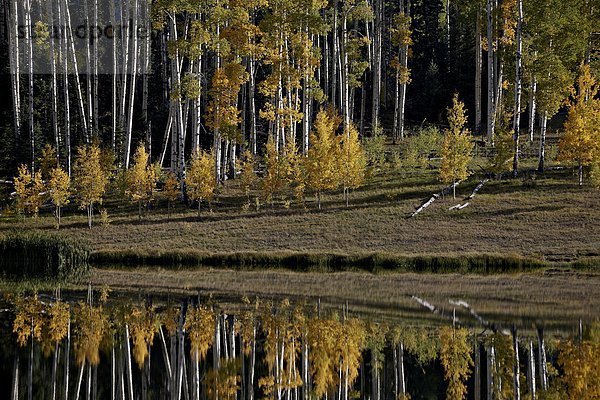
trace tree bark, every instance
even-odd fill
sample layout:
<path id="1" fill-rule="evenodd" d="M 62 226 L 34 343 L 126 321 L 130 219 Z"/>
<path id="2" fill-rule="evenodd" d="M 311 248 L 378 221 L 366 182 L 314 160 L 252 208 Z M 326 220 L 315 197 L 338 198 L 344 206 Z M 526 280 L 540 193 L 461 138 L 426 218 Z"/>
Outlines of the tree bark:
<path id="1" fill-rule="evenodd" d="M 487 98 L 487 138 L 490 143 L 493 143 L 494 139 L 495 121 L 495 94 L 496 76 L 494 58 L 494 51 L 493 47 L 494 39 L 494 31 L 493 27 L 494 21 L 494 0 L 487 0 L 486 6 L 487 20 Z"/>
<path id="2" fill-rule="evenodd" d="M 548 118 L 547 117 L 547 112 L 543 112 L 541 117 L 540 130 L 540 146 L 539 155 L 538 172 L 543 174 L 545 166 L 545 144 L 546 140 L 547 122 Z"/>
<path id="3" fill-rule="evenodd" d="M 513 173 L 513 177 L 517 178 L 518 172 L 519 156 L 520 146 L 519 148 L 520 126 L 521 107 L 522 87 L 521 79 L 522 77 L 522 35 L 523 13 L 523 0 L 517 0 L 518 16 L 517 22 L 516 43 L 517 48 L 516 51 L 515 84 L 515 99 L 514 110 L 513 133 L 514 146 Z M 500 84 L 499 90 L 501 90 L 501 82 Z"/>
<path id="4" fill-rule="evenodd" d="M 479 3 L 477 7 L 476 22 L 475 47 L 475 134 L 481 134 L 482 112 L 481 108 L 482 104 L 481 98 L 482 92 L 482 61 L 483 57 L 482 48 L 482 23 L 481 6 Z"/>

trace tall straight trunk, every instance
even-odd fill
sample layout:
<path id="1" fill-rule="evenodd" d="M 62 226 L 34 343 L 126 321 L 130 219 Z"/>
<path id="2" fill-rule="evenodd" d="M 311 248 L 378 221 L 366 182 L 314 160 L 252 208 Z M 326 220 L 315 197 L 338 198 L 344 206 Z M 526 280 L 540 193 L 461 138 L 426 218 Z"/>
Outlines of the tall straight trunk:
<path id="1" fill-rule="evenodd" d="M 76 85 L 79 109 L 82 121 L 82 125 L 86 144 L 90 143 L 89 131 L 88 130 L 86 112 L 84 105 L 83 96 L 79 76 L 79 71 L 75 48 L 75 43 L 74 43 L 70 12 L 68 5 L 68 0 L 63 0 L 63 4 L 67 26 L 67 30 L 68 34 L 67 37 L 70 47 L 65 53 L 71 54 L 73 68 Z"/>
<path id="2" fill-rule="evenodd" d="M 338 32 L 338 0 L 333 0 L 332 6 L 333 8 L 332 36 L 332 46 L 331 69 L 331 94 L 330 101 L 333 106 L 336 107 L 337 95 L 336 97 L 337 89 L 337 78 L 338 56 L 338 42 L 337 38 Z"/>
<path id="3" fill-rule="evenodd" d="M 33 63 L 33 54 L 32 21 L 31 17 L 32 5 L 32 0 L 24 0 L 24 11 L 25 23 L 27 31 L 26 44 L 27 44 L 28 92 L 28 123 L 30 146 L 31 164 L 30 164 L 33 174 L 35 170 L 35 138 L 34 115 L 34 86 Z"/>
<path id="4" fill-rule="evenodd" d="M 112 110 L 111 114 L 112 124 L 112 132 L 111 143 L 113 154 L 116 150 L 117 130 L 117 116 L 118 112 L 117 99 L 118 95 L 117 76 L 118 69 L 117 52 L 117 38 L 115 37 L 112 41 Z M 114 1 L 110 0 L 109 3 L 110 16 L 109 23 L 114 26 L 115 12 L 115 6 Z"/>
<path id="5" fill-rule="evenodd" d="M 127 382 L 128 396 L 129 400 L 134 400 L 133 389 L 132 366 L 131 357 L 130 342 L 130 338 L 128 324 L 125 324 L 124 348 L 125 354 L 126 371 L 127 377 Z"/>
<path id="6" fill-rule="evenodd" d="M 127 91 L 129 74 L 128 73 L 130 53 L 130 35 L 125 35 L 121 40 L 121 60 L 120 67 L 119 100 L 118 128 L 122 136 L 125 132 L 126 118 Z M 129 1 L 121 3 L 120 8 L 120 12 L 121 20 L 128 21 L 130 20 L 129 9 Z M 121 137 L 121 142 L 119 148 L 120 159 L 123 163 L 125 156 L 123 152 L 125 148 Z"/>
<path id="7" fill-rule="evenodd" d="M 68 70 L 68 42 L 67 35 L 61 35 L 61 39 L 59 43 L 59 55 L 61 60 L 63 77 L 64 115 L 65 146 L 66 154 L 66 166 L 69 176 L 71 176 L 71 136 L 70 113 L 69 77 Z M 64 9 L 64 4 L 61 0 L 57 0 L 57 7 L 59 26 L 66 26 L 66 12 Z"/>
<path id="8" fill-rule="evenodd" d="M 474 354 L 474 400 L 481 400 L 481 355 L 479 343 L 475 337 Z"/>
<path id="9" fill-rule="evenodd" d="M 93 125 L 93 111 L 92 88 L 92 70 L 91 41 L 89 38 L 85 40 L 85 50 L 86 86 L 87 108 L 87 119 L 88 117 L 87 126 L 88 130 L 87 134 L 90 138 Z M 84 18 L 84 24 L 85 28 L 89 31 L 90 27 L 88 0 L 83 0 Z"/>
<path id="10" fill-rule="evenodd" d="M 494 0 L 487 0 L 486 6 L 487 20 L 487 124 L 486 128 L 487 138 L 490 143 L 493 143 L 494 139 L 495 121 L 495 90 L 496 80 L 493 43 L 494 43 Z"/>
<path id="11" fill-rule="evenodd" d="M 381 89 L 381 69 L 382 60 L 381 62 L 382 48 L 381 44 L 382 34 L 382 0 L 375 0 L 374 32 L 373 33 L 373 62 L 372 69 L 373 73 L 372 82 L 373 87 L 372 94 L 372 126 L 373 132 L 374 134 L 379 127 L 379 118 Z"/>
<path id="12" fill-rule="evenodd" d="M 493 373 L 495 365 L 495 349 L 493 344 L 487 347 L 486 357 L 487 365 L 487 377 L 486 381 L 487 385 L 487 399 L 493 399 L 494 397 L 495 390 L 493 378 Z"/>
<path id="13" fill-rule="evenodd" d="M 539 365 L 540 383 L 540 387 L 542 391 L 546 391 L 548 386 L 547 378 L 546 357 L 545 342 L 544 337 L 544 333 L 542 328 L 537 328 L 538 342 L 538 347 L 539 355 L 538 359 Z"/>
<path id="14" fill-rule="evenodd" d="M 130 155 L 132 138 L 132 130 L 135 93 L 135 89 L 137 73 L 138 47 L 138 37 L 137 33 L 138 27 L 138 0 L 133 0 L 134 6 L 132 16 L 133 25 L 132 46 L 131 77 L 130 81 L 129 98 L 128 104 L 129 108 L 127 118 L 126 140 L 125 147 L 125 169 L 129 168 Z"/>
<path id="15" fill-rule="evenodd" d="M 255 321 L 253 324 L 253 332 L 250 357 L 249 376 L 247 386 L 247 400 L 254 400 L 254 380 L 255 372 L 256 350 L 256 332 L 257 330 Z"/>
<path id="16" fill-rule="evenodd" d="M 406 395 L 406 383 L 404 365 L 404 346 L 402 341 L 398 346 L 398 374 L 399 378 L 398 378 L 400 386 L 400 394 L 402 395 L 402 399 L 404 399 Z"/>
<path id="17" fill-rule="evenodd" d="M 64 363 L 64 376 L 63 385 L 64 395 L 63 400 L 68 400 L 69 396 L 69 378 L 70 354 L 71 334 L 71 330 L 70 321 L 68 321 L 67 326 L 67 330 L 65 350 Z"/>
<path id="18" fill-rule="evenodd" d="M 82 384 L 85 366 L 85 360 L 84 360 L 80 367 L 79 372 L 76 389 L 75 395 L 75 399 L 78 400 L 79 400 L 80 393 L 81 389 L 81 384 Z"/>
<path id="19" fill-rule="evenodd" d="M 99 123 L 98 112 L 99 112 L 98 87 L 98 40 L 94 40 L 93 43 L 92 54 L 93 58 L 92 83 L 93 116 L 93 122 L 92 133 L 97 136 L 99 132 L 98 121 Z M 93 0 L 93 26 L 99 26 L 98 21 L 98 0 Z"/>
<path id="20" fill-rule="evenodd" d="M 59 156 L 60 154 L 60 131 L 58 125 L 58 101 L 57 74 L 55 40 L 51 38 L 50 42 L 51 70 L 51 85 L 52 121 L 57 160 L 58 163 L 60 160 Z M 48 26 L 53 26 L 54 22 L 54 1 L 53 0 L 46 2 L 47 12 L 49 22 Z"/>
<path id="21" fill-rule="evenodd" d="M 543 112 L 541 116 L 540 123 L 540 146 L 539 153 L 538 172 L 543 174 L 545 166 L 545 146 L 546 138 L 547 124 L 548 116 L 547 112 Z"/>
<path id="22" fill-rule="evenodd" d="M 527 352 L 528 353 L 527 364 L 527 377 L 528 389 L 530 396 L 532 400 L 536 400 L 536 383 L 535 372 L 536 374 L 535 365 L 535 360 L 533 342 L 532 340 L 529 340 Z"/>
<path id="23" fill-rule="evenodd" d="M 482 61 L 483 57 L 482 48 L 482 23 L 481 7 L 480 3 L 477 7 L 475 43 L 475 132 L 477 135 L 481 134 L 482 114 Z"/>
<path id="24" fill-rule="evenodd" d="M 256 79 L 255 72 L 255 62 L 254 57 L 252 54 L 249 58 L 249 79 L 248 86 L 249 104 L 248 104 L 250 116 L 250 135 L 251 151 L 253 155 L 257 155 L 257 119 L 256 115 L 255 92 L 256 88 L 255 79 Z"/>
<path id="25" fill-rule="evenodd" d="M 514 352 L 513 373 L 514 397 L 515 400 L 520 400 L 521 397 L 520 392 L 520 370 L 519 355 L 518 336 L 517 331 L 515 326 L 513 326 L 512 330 L 513 348 Z"/>
<path id="26" fill-rule="evenodd" d="M 55 344 L 53 355 L 52 367 L 51 390 L 51 399 L 54 400 L 56 399 L 57 385 L 57 374 L 59 354 L 59 344 L 57 341 Z"/>
<path id="27" fill-rule="evenodd" d="M 529 110 L 528 129 L 529 141 L 532 143 L 534 140 L 534 131 L 537 102 L 536 96 L 537 92 L 537 81 L 536 77 L 532 73 L 531 80 L 532 80 L 530 89 L 529 98 Z"/>
<path id="28" fill-rule="evenodd" d="M 520 149 L 519 145 L 520 131 L 521 101 L 522 93 L 522 35 L 523 13 L 523 0 L 517 0 L 518 16 L 516 38 L 516 55 L 515 78 L 515 100 L 514 109 L 513 132 L 514 147 L 513 172 L 513 177 L 517 177 L 518 172 L 519 154 Z"/>
<path id="29" fill-rule="evenodd" d="M 19 42 L 19 34 L 18 30 L 19 26 L 18 15 L 18 0 L 14 0 L 11 5 L 9 37 L 9 49 L 11 65 L 11 83 L 13 102 L 13 115 L 14 133 L 15 137 L 19 137 L 21 132 L 21 116 L 20 111 L 21 107 L 20 96 L 20 65 Z"/>
<path id="30" fill-rule="evenodd" d="M 149 159 L 152 160 L 152 139 L 151 122 L 148 115 L 148 99 L 149 95 L 148 82 L 148 76 L 150 67 L 151 49 L 150 35 L 151 29 L 150 22 L 151 18 L 150 13 L 150 2 L 142 2 L 143 6 L 143 20 L 145 24 L 145 29 L 146 35 L 143 39 L 143 49 L 142 54 L 143 54 L 141 70 L 142 76 L 142 119 L 144 126 L 146 147 Z"/>
<path id="31" fill-rule="evenodd" d="M 349 96 L 349 83 L 348 79 L 349 69 L 349 63 L 347 50 L 348 42 L 347 11 L 343 11 L 342 28 L 342 42 L 341 51 L 342 63 L 341 67 L 342 75 L 341 89 L 342 95 L 342 103 L 344 126 L 346 128 L 350 125 L 351 113 L 350 109 L 351 107 Z"/>
<path id="32" fill-rule="evenodd" d="M 450 28 L 450 0 L 445 0 L 445 31 L 446 35 L 447 59 L 447 70 L 450 71 L 451 57 Z"/>
<path id="33" fill-rule="evenodd" d="M 20 366 L 20 362 L 18 349 L 15 349 L 15 353 L 13 367 L 12 389 L 11 390 L 11 400 L 19 400 L 19 384 Z"/>
<path id="34" fill-rule="evenodd" d="M 194 117 L 192 147 L 192 152 L 195 153 L 200 150 L 200 140 L 202 124 L 201 120 L 202 116 L 201 109 L 202 102 L 201 95 L 202 91 L 200 89 L 197 96 L 194 101 Z M 199 88 L 202 88 L 202 58 L 200 55 L 195 65 L 197 70 L 196 73 L 198 85 Z M 201 19 L 201 16 L 198 18 Z"/>

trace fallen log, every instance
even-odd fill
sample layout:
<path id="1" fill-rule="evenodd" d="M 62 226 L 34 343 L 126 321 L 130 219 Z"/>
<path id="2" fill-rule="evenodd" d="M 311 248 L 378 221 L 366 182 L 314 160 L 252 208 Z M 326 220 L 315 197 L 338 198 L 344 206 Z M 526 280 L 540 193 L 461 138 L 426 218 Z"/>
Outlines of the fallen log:
<path id="1" fill-rule="evenodd" d="M 467 207 L 467 206 L 471 203 L 467 202 L 463 204 L 458 204 L 449 208 L 449 211 L 457 210 L 461 210 Z"/>
<path id="2" fill-rule="evenodd" d="M 486 178 L 480 182 L 475 188 L 469 197 L 466 198 L 466 200 L 469 200 L 474 198 L 475 196 L 481 189 L 489 180 L 490 179 Z"/>
<path id="3" fill-rule="evenodd" d="M 434 201 L 443 196 L 444 196 L 452 191 L 460 182 L 459 180 L 451 185 L 445 188 L 440 192 L 432 195 L 432 197 L 424 203 L 416 210 L 408 217 L 410 218 L 414 217 L 432 204 Z"/>

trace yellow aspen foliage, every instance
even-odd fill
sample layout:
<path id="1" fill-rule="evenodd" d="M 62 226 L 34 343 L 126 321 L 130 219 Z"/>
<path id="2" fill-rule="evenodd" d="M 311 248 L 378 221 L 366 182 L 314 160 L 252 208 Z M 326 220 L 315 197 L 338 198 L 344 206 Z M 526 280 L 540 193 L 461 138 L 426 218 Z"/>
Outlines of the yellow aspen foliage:
<path id="1" fill-rule="evenodd" d="M 237 98 L 241 86 L 248 78 L 245 68 L 238 62 L 229 62 L 223 67 L 216 70 L 212 79 L 212 84 L 209 93 L 210 100 L 208 105 L 207 126 L 218 130 L 222 130 L 226 137 L 233 140 L 237 139 L 237 126 L 240 122 L 239 111 L 237 107 Z"/>
<path id="2" fill-rule="evenodd" d="M 76 361 L 79 366 L 86 362 L 92 365 L 98 365 L 100 360 L 99 351 L 104 335 L 108 331 L 109 325 L 109 319 L 102 306 L 95 307 L 79 301 L 73 308 L 73 344 Z"/>
<path id="3" fill-rule="evenodd" d="M 213 344 L 215 336 L 214 332 L 215 326 L 215 319 L 216 317 L 214 311 L 207 307 L 198 305 L 198 306 L 188 309 L 186 316 L 184 327 L 190 341 L 190 355 L 193 361 L 198 362 L 203 360 L 206 356 L 209 349 Z"/>
<path id="4" fill-rule="evenodd" d="M 68 304 L 59 300 L 48 305 L 45 309 L 45 320 L 42 332 L 42 351 L 45 356 L 48 356 L 54 349 L 56 344 L 63 340 L 67 336 L 70 319 L 70 309 Z"/>
<path id="5" fill-rule="evenodd" d="M 558 362 L 563 371 L 561 380 L 567 389 L 568 399 L 600 399 L 600 357 L 600 341 L 596 340 L 585 340 L 580 343 L 574 343 L 570 340 L 564 342 L 560 344 Z"/>
<path id="6" fill-rule="evenodd" d="M 125 318 L 130 330 L 130 334 L 133 344 L 133 356 L 139 368 L 142 369 L 145 361 L 149 354 L 149 350 L 154 340 L 154 336 L 158 329 L 158 320 L 153 310 L 147 307 L 137 307 L 135 306 L 130 309 Z"/>
<path id="7" fill-rule="evenodd" d="M 254 155 L 247 149 L 242 155 L 239 161 L 239 170 L 241 171 L 240 176 L 241 185 L 247 198 L 248 204 L 250 200 L 250 192 L 255 186 L 258 178 L 255 171 L 256 165 L 256 161 Z"/>
<path id="8" fill-rule="evenodd" d="M 248 356 L 251 354 L 253 342 L 256 338 L 257 322 L 257 313 L 260 302 L 259 304 L 258 298 L 253 304 L 246 296 L 241 300 L 247 308 L 241 312 L 238 319 L 236 319 L 236 329 L 239 333 L 243 346 L 243 353 Z"/>
<path id="9" fill-rule="evenodd" d="M 308 343 L 311 350 L 309 354 L 310 371 L 313 378 L 313 387 L 315 394 L 318 399 L 323 398 L 327 392 L 334 388 L 339 379 L 337 371 L 339 367 L 339 352 L 338 335 L 341 329 L 339 321 L 328 319 L 323 319 L 315 318 L 308 321 Z"/>
<path id="10" fill-rule="evenodd" d="M 506 383 L 513 382 L 514 372 L 513 373 L 514 358 L 514 350 L 511 337 L 498 332 L 493 335 L 489 338 L 489 343 L 495 347 L 495 367 L 493 375 L 492 373 L 493 385 L 496 391 L 495 396 L 500 400 L 508 400 L 513 398 L 514 394 L 513 385 Z"/>
<path id="11" fill-rule="evenodd" d="M 439 339 L 438 335 L 433 335 L 430 329 L 422 327 L 415 327 L 397 326 L 391 330 L 391 342 L 395 345 L 402 343 L 406 351 L 412 354 L 420 365 L 426 364 L 436 359 L 438 355 L 439 347 Z"/>
<path id="12" fill-rule="evenodd" d="M 134 202 L 138 202 L 138 217 L 141 218 L 142 204 L 152 200 L 156 187 L 157 179 L 156 170 L 155 166 L 149 164 L 149 156 L 146 151 L 145 145 L 140 143 L 135 153 L 132 167 L 127 172 L 126 178 L 127 184 L 126 194 Z"/>
<path id="13" fill-rule="evenodd" d="M 167 174 L 164 184 L 162 193 L 164 198 L 168 201 L 168 211 L 169 215 L 170 215 L 173 202 L 177 201 L 181 192 L 180 188 L 180 184 L 176 176 L 173 172 L 169 171 Z"/>
<path id="14" fill-rule="evenodd" d="M 471 138 L 468 131 L 464 128 L 467 122 L 464 105 L 458 98 L 458 94 L 455 94 L 452 107 L 448 109 L 448 117 L 449 127 L 445 132 L 441 152 L 442 159 L 440 167 L 440 180 L 446 184 L 454 184 L 453 193 L 455 199 L 455 182 L 465 179 L 469 176 L 468 165 L 472 158 L 471 152 L 472 148 Z"/>
<path id="15" fill-rule="evenodd" d="M 178 323 L 180 316 L 180 309 L 170 304 L 162 314 L 161 313 L 160 320 L 165 327 L 169 336 L 173 336 L 177 334 Z"/>
<path id="16" fill-rule="evenodd" d="M 39 171 L 41 174 L 43 180 L 50 180 L 51 172 L 54 168 L 58 167 L 58 162 L 56 150 L 52 145 L 46 144 L 42 150 L 39 158 L 38 159 Z"/>
<path id="17" fill-rule="evenodd" d="M 596 79 L 592 74 L 589 66 L 583 65 L 580 69 L 580 74 L 577 83 L 578 89 L 569 105 L 568 117 L 564 125 L 564 134 L 559 143 L 559 149 L 558 160 L 566 162 L 575 162 L 579 169 L 579 185 L 583 185 L 583 168 L 600 161 L 600 99 L 596 98 L 600 88 Z"/>
<path id="18" fill-rule="evenodd" d="M 15 191 L 17 196 L 16 203 L 16 207 L 19 212 L 37 216 L 39 209 L 43 203 L 44 185 L 40 174 L 32 174 L 26 165 L 20 165 L 18 169 L 18 173 L 14 180 Z"/>
<path id="19" fill-rule="evenodd" d="M 240 388 L 241 376 L 240 378 L 239 370 L 241 365 L 239 359 L 233 358 L 228 359 L 220 359 L 220 366 L 219 370 L 211 369 L 206 373 L 206 382 L 212 382 L 213 384 L 207 384 L 207 398 L 210 400 L 232 400 L 236 399 L 237 393 Z"/>
<path id="20" fill-rule="evenodd" d="M 203 151 L 198 151 L 193 157 L 187 170 L 185 180 L 186 190 L 190 200 L 198 202 L 198 216 L 200 213 L 200 207 L 203 200 L 210 203 L 214 197 L 216 187 L 215 172 L 215 166 L 213 158 L 211 154 Z"/>
<path id="21" fill-rule="evenodd" d="M 298 148 L 295 143 L 292 137 L 288 137 L 284 149 L 283 162 L 286 175 L 286 184 L 291 192 L 291 196 L 300 204 L 304 204 L 305 181 L 304 170 L 304 157 L 298 152 Z"/>
<path id="22" fill-rule="evenodd" d="M 444 369 L 444 377 L 448 384 L 446 398 L 450 400 L 456 400 L 465 399 L 467 392 L 466 381 L 470 374 L 470 369 L 473 365 L 473 361 L 471 357 L 471 347 L 468 342 L 468 330 L 461 328 L 456 328 L 446 326 L 439 328 L 440 348 L 440 360 Z"/>
<path id="23" fill-rule="evenodd" d="M 15 308 L 15 318 L 13 322 L 13 331 L 17 336 L 17 343 L 21 346 L 25 346 L 30 338 L 31 338 L 41 342 L 44 319 L 42 314 L 43 306 L 38 297 L 36 294 L 31 297 L 15 296 L 13 301 Z"/>
<path id="24" fill-rule="evenodd" d="M 60 227 L 61 215 L 61 210 L 65 205 L 69 204 L 70 186 L 71 181 L 68 173 L 59 167 L 55 167 L 50 171 L 48 185 L 49 195 L 51 200 L 55 207 L 55 215 L 57 222 L 57 228 Z"/>
<path id="25" fill-rule="evenodd" d="M 287 177 L 287 169 L 284 160 L 281 155 L 278 154 L 275 144 L 275 139 L 269 137 L 266 146 L 264 158 L 265 168 L 266 166 L 265 174 L 261 182 L 262 195 L 265 202 L 269 202 L 273 205 L 274 198 L 282 191 L 285 186 Z"/>
<path id="26" fill-rule="evenodd" d="M 309 141 L 311 143 L 305 163 L 306 185 L 316 193 L 318 208 L 321 209 L 321 196 L 323 191 L 334 189 L 338 184 L 338 165 L 339 147 L 335 132 L 341 122 L 341 118 L 331 110 L 320 110 L 316 117 Z"/>
<path id="27" fill-rule="evenodd" d="M 340 176 L 340 181 L 344 190 L 344 195 L 346 202 L 348 206 L 348 200 L 349 190 L 359 188 L 364 182 L 365 178 L 367 161 L 365 153 L 358 137 L 358 131 L 354 125 L 350 124 L 346 129 L 346 131 L 341 140 L 341 147 L 339 160 L 341 165 L 338 168 Z"/>
<path id="28" fill-rule="evenodd" d="M 101 152 L 97 145 L 79 147 L 78 149 L 74 167 L 74 187 L 80 208 L 87 210 L 88 224 L 90 230 L 92 225 L 93 209 L 95 203 L 101 204 L 106 188 L 108 181 L 107 176 L 101 165 Z"/>
<path id="29" fill-rule="evenodd" d="M 339 349 L 341 356 L 341 371 L 342 375 L 346 375 L 347 381 L 347 385 L 351 387 L 357 378 L 359 372 L 360 362 L 362 358 L 362 352 L 366 344 L 366 328 L 363 322 L 356 318 L 352 318 L 345 321 L 341 326 L 341 334 L 338 339 Z"/>

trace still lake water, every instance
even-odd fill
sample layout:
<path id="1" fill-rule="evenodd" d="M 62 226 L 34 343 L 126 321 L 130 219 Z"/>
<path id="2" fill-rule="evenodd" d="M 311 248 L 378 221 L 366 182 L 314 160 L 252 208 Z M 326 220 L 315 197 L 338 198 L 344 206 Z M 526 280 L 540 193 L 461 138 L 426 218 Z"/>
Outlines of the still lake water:
<path id="1" fill-rule="evenodd" d="M 81 399 L 300 400 L 314 399 L 343 400 L 355 399 L 378 400 L 462 398 L 473 399 L 513 399 L 517 391 L 522 398 L 593 399 L 600 395 L 600 327 L 593 316 L 583 320 L 570 317 L 560 318 L 560 323 L 545 324 L 543 320 L 511 319 L 500 315 L 481 315 L 464 301 L 454 300 L 441 309 L 418 296 L 410 299 L 421 311 L 422 318 L 388 319 L 381 315 L 358 312 L 352 303 L 333 305 L 311 300 L 300 300 L 244 298 L 237 302 L 210 296 L 160 296 L 89 290 L 85 292 L 61 293 L 46 293 L 35 296 L 4 293 L 0 327 L 2 382 L 0 386 L 0 399 Z"/>

